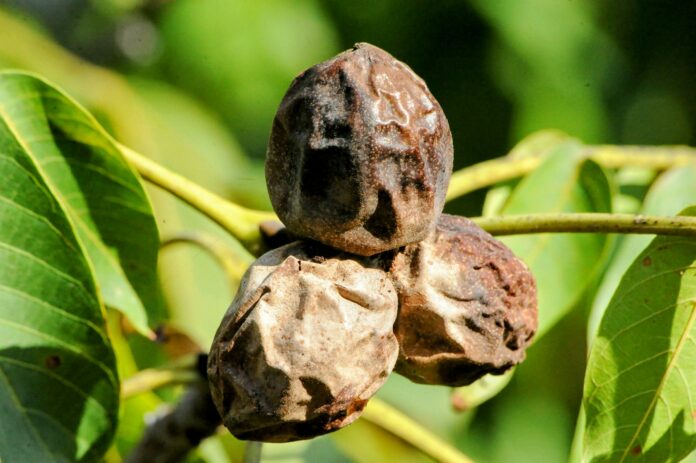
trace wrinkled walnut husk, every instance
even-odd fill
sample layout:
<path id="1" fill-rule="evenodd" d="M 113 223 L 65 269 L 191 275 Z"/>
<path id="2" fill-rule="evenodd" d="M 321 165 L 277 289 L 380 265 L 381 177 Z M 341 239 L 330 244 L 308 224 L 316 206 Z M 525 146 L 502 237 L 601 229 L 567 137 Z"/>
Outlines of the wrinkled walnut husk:
<path id="1" fill-rule="evenodd" d="M 400 347 L 399 357 L 395 371 L 418 383 L 458 386 L 469 384 L 487 373 L 499 374 L 525 359 L 525 350 L 537 327 L 536 285 L 532 275 L 524 263 L 515 257 L 507 247 L 466 218 L 442 214 L 434 233 L 423 242 L 408 246 L 396 254 L 390 273 L 399 294 L 399 311 L 395 331 Z"/>
<path id="2" fill-rule="evenodd" d="M 267 186 L 274 209 L 289 231 L 298 236 L 310 238 L 347 252 L 368 256 L 424 239 L 433 228 L 442 209 L 452 168 L 453 149 L 451 133 L 443 111 L 422 80 L 407 66 L 376 46 L 360 43 L 349 50 L 300 74 L 293 82 L 281 103 L 273 123 L 266 161 Z"/>
<path id="3" fill-rule="evenodd" d="M 359 416 L 368 400 L 382 385 L 393 368 L 398 354 L 398 345 L 392 330 L 397 310 L 396 292 L 388 276 L 369 259 L 346 255 L 317 244 L 296 242 L 266 253 L 252 265 L 243 279 L 238 293 L 218 329 L 209 356 L 208 373 L 213 399 L 227 427 L 237 438 L 271 442 L 283 442 L 310 438 L 339 429 L 349 424 Z"/>

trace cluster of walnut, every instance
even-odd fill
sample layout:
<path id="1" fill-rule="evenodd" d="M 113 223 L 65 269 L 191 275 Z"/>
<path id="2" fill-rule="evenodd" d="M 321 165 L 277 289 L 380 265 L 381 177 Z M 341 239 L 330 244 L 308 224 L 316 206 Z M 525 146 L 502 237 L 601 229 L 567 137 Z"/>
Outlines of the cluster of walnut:
<path id="1" fill-rule="evenodd" d="M 248 270 L 218 330 L 209 356 L 208 373 L 213 398 L 227 428 L 240 439 L 280 442 L 309 438 L 339 429 L 358 418 L 366 404 L 393 370 L 417 382 L 455 386 L 468 384 L 488 373 L 498 374 L 520 362 L 536 328 L 536 291 L 533 276 L 508 248 L 465 218 L 441 214 L 452 167 L 453 146 L 447 119 L 425 84 L 411 69 L 382 50 L 366 43 L 305 71 L 294 80 L 280 106 L 273 124 L 266 165 L 267 184 L 274 209 L 291 234 L 303 238 L 262 255 Z"/>

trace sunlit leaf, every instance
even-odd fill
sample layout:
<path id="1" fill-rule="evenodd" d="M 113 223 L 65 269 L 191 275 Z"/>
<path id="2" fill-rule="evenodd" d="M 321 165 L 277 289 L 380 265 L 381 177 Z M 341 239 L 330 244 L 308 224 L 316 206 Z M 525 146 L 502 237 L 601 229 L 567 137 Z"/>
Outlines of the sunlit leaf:
<path id="1" fill-rule="evenodd" d="M 50 175 L 68 167 L 59 147 L 76 146 L 75 154 L 89 150 L 62 135 L 58 142 L 51 135 L 51 127 L 58 134 L 72 133 L 79 128 L 80 119 L 58 119 L 52 127 L 42 107 L 61 117 L 69 117 L 68 106 L 60 95 L 41 82 L 26 76 L 5 74 L 0 77 L 0 243 L 0 460 L 6 463 L 96 461 L 107 448 L 116 429 L 119 390 L 114 355 L 106 335 L 104 312 L 86 253 L 75 231 L 75 212 L 69 214 L 68 210 L 77 206 L 77 186 L 67 202 L 68 171 L 63 170 L 64 179 L 60 182 Z M 98 143 L 93 133 L 87 132 L 83 140 Z M 74 160 L 76 170 L 87 166 Z"/>
<path id="2" fill-rule="evenodd" d="M 696 263 L 696 241 L 682 237 L 657 237 L 633 262 L 622 279 L 604 315 L 590 356 L 585 380 L 584 403 L 586 417 L 583 461 L 679 461 L 696 447 Z M 696 215 L 696 206 L 686 210 L 684 215 Z"/>
<path id="3" fill-rule="evenodd" d="M 662 174 L 652 186 L 648 192 L 640 212 L 647 215 L 674 215 L 686 207 L 696 202 L 696 164 L 670 170 Z M 625 271 L 652 239 L 649 235 L 627 235 L 622 237 L 606 271 L 594 300 L 589 322 L 588 334 L 590 345 L 596 333 L 603 314 Z"/>
<path id="4" fill-rule="evenodd" d="M 38 78 L 22 73 L 1 73 L 0 78 L 0 115 L 7 129 L 5 137 L 15 143 L 36 166 L 52 194 L 66 213 L 88 257 L 105 304 L 121 310 L 141 332 L 147 331 L 148 319 L 162 316 L 161 300 L 156 275 L 157 250 L 159 238 L 148 200 L 136 175 L 123 158 L 113 142 L 91 116 L 65 95 Z"/>
<path id="5" fill-rule="evenodd" d="M 503 237 L 502 239 L 531 269 L 537 281 L 539 296 L 539 324 L 538 337 L 542 334 L 564 315 L 578 299 L 601 266 L 607 247 L 607 236 L 598 234 L 538 234 L 534 235 Z M 611 212 L 611 189 L 607 178 L 602 169 L 593 161 L 583 160 L 580 145 L 576 143 L 568 143 L 556 149 L 540 167 L 521 181 L 512 193 L 501 214 L 580 212 Z"/>

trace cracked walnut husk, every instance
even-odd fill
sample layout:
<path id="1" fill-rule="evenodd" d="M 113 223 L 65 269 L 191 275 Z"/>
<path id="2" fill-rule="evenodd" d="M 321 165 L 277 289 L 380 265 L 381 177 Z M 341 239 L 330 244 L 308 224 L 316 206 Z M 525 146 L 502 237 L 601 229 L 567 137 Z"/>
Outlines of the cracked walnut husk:
<path id="1" fill-rule="evenodd" d="M 226 427 L 238 438 L 271 442 L 284 442 L 310 438 L 339 429 L 351 423 L 360 415 L 366 403 L 385 381 L 392 370 L 398 354 L 398 345 L 392 330 L 397 310 L 397 293 L 387 275 L 367 258 L 346 255 L 317 244 L 296 242 L 266 253 L 251 266 L 242 281 L 238 293 L 218 329 L 209 355 L 208 374 L 213 399 Z"/>
<path id="2" fill-rule="evenodd" d="M 434 233 L 422 242 L 407 246 L 395 255 L 390 273 L 399 294 L 399 314 L 394 329 L 400 345 L 399 357 L 395 371 L 418 383 L 460 386 L 469 384 L 487 373 L 500 374 L 524 359 L 525 349 L 535 332 L 537 324 L 537 305 L 535 281 L 527 267 L 506 246 L 466 218 L 442 214 Z"/>
<path id="3" fill-rule="evenodd" d="M 451 133 L 443 111 L 423 81 L 406 65 L 379 48 L 360 42 L 349 50 L 302 73 L 294 80 L 281 103 L 274 120 L 266 158 L 266 175 L 268 191 L 275 211 L 292 234 L 315 240 L 350 253 L 368 256 L 422 240 L 429 234 L 442 210 L 452 167 L 453 150 Z"/>

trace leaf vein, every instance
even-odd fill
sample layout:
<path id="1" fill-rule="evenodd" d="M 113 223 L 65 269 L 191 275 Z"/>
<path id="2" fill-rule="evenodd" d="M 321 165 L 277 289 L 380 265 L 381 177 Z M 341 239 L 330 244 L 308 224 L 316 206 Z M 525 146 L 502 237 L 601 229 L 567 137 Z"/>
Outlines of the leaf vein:
<path id="1" fill-rule="evenodd" d="M 0 365 L 0 379 L 7 385 L 11 399 L 15 404 L 15 405 L 20 412 L 23 412 L 25 409 L 20 401 L 15 389 L 2 367 Z M 53 454 L 47 444 L 40 435 L 38 431 L 30 420 L 25 420 L 29 428 L 34 435 L 37 442 L 39 442 L 47 454 L 53 456 Z"/>
<path id="2" fill-rule="evenodd" d="M 107 346 L 109 342 L 104 333 L 102 328 L 86 318 L 77 316 L 62 308 L 45 301 L 17 288 L 1 284 L 0 285 L 0 291 L 5 291 L 9 293 L 12 293 L 20 297 L 42 306 L 50 310 L 87 327 L 95 331 Z"/>
<path id="3" fill-rule="evenodd" d="M 103 404 L 83 390 L 77 385 L 60 376 L 49 370 L 44 369 L 28 362 L 17 359 L 4 356 L 0 356 L 0 363 L 11 364 L 31 370 L 49 377 L 54 380 L 62 384 L 84 398 L 88 402 L 90 402 L 97 406 L 103 413 L 110 427 L 113 428 L 114 424 L 109 413 Z"/>
<path id="4" fill-rule="evenodd" d="M 81 281 L 57 268 L 39 257 L 25 250 L 11 244 L 0 241 L 0 248 L 8 249 L 9 251 L 23 256 L 29 258 L 61 278 L 71 282 L 79 288 L 87 297 L 90 303 L 99 305 L 99 303 Z"/>
<path id="5" fill-rule="evenodd" d="M 113 374 L 107 366 L 82 350 L 78 347 L 66 342 L 63 340 L 49 334 L 21 324 L 10 321 L 6 319 L 0 318 L 0 325 L 2 324 L 33 335 L 39 338 L 53 342 L 83 357 L 91 363 L 96 366 L 104 372 L 113 386 L 117 389 L 117 382 Z"/>
<path id="6" fill-rule="evenodd" d="M 675 365 L 681 351 L 685 343 L 691 328 L 696 320 L 696 303 L 692 303 L 692 308 L 691 313 L 672 355 L 662 376 L 661 376 L 655 396 L 646 410 L 634 434 L 625 449 L 620 461 L 623 462 L 626 458 L 639 434 L 646 422 L 649 415 L 654 408 L 666 381 L 666 379 Z"/>

